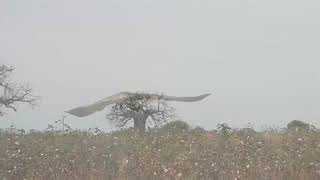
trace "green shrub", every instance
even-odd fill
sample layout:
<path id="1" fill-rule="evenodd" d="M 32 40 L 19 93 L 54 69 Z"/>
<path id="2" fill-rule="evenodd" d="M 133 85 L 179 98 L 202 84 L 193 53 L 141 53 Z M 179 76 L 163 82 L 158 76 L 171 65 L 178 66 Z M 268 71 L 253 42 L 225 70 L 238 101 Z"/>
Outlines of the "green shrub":
<path id="1" fill-rule="evenodd" d="M 304 130 L 308 131 L 309 130 L 316 129 L 315 126 L 309 124 L 302 121 L 296 120 L 295 120 L 291 121 L 291 122 L 287 124 L 287 128 L 288 130 L 292 130 L 297 131 Z"/>
<path id="2" fill-rule="evenodd" d="M 185 130 L 189 130 L 190 128 L 189 124 L 184 121 L 178 120 L 174 121 L 172 121 L 163 126 L 164 129 L 174 129 Z"/>

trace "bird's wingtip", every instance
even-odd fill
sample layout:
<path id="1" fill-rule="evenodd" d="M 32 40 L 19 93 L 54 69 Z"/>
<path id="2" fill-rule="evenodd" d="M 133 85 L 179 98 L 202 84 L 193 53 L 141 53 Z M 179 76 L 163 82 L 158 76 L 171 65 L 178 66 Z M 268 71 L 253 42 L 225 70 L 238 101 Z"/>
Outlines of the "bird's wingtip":
<path id="1" fill-rule="evenodd" d="M 72 112 L 72 110 L 68 110 L 63 112 L 69 115 L 72 115 L 78 117 L 82 117 L 77 114 Z"/>
<path id="2" fill-rule="evenodd" d="M 211 93 L 207 93 L 205 94 L 204 94 L 200 96 L 202 100 L 203 99 L 206 98 L 211 95 L 213 94 Z"/>

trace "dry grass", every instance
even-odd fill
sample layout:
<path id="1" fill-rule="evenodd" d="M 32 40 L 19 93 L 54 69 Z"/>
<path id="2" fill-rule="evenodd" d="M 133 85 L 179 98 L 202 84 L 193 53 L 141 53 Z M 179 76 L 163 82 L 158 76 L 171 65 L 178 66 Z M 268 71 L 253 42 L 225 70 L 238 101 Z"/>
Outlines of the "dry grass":
<path id="1" fill-rule="evenodd" d="M 98 134 L 86 132 L 74 131 L 63 133 L 54 131 L 25 133 L 12 129 L 0 131 L 0 179 L 77 179 L 184 179 L 220 179 L 224 180 L 247 179 L 275 180 L 286 179 L 294 180 L 299 179 L 320 179 L 320 132 L 255 132 L 249 129 L 233 130 L 226 134 L 205 131 L 198 129 L 184 131 L 180 130 L 154 129 L 147 132 L 137 132 L 131 129 L 112 133 L 102 133 Z"/>

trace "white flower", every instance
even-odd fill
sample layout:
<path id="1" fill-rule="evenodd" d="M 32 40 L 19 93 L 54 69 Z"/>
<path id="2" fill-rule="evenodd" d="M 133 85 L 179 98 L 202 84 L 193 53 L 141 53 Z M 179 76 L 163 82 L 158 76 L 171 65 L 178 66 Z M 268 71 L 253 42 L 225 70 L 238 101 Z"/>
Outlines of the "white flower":
<path id="1" fill-rule="evenodd" d="M 181 177 L 182 175 L 182 173 L 177 174 L 178 177 Z"/>
<path id="2" fill-rule="evenodd" d="M 168 172 L 168 168 L 167 170 L 165 167 L 164 172 Z"/>
<path id="3" fill-rule="evenodd" d="M 250 165 L 247 165 L 246 168 L 250 168 Z"/>

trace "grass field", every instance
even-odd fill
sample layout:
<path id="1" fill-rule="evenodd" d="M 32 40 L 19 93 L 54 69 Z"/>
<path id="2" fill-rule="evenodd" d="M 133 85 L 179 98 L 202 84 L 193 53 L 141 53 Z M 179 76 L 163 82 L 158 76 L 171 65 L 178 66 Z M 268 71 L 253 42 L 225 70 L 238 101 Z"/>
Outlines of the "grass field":
<path id="1" fill-rule="evenodd" d="M 14 129 L 0 130 L 0 179 L 44 179 L 73 179 L 153 179 L 224 179 L 228 180 L 243 179 L 275 180 L 280 179 L 294 180 L 299 179 L 320 179 L 320 131 L 276 131 L 256 132 L 250 128 L 222 131 L 206 131 L 200 128 L 186 130 L 176 129 L 159 128 L 150 130 L 146 132 L 140 132 L 130 129 L 109 133 L 97 133 L 77 131 L 64 132 L 54 131 L 33 132 L 25 133 L 20 130 Z"/>

